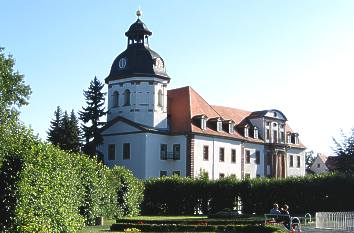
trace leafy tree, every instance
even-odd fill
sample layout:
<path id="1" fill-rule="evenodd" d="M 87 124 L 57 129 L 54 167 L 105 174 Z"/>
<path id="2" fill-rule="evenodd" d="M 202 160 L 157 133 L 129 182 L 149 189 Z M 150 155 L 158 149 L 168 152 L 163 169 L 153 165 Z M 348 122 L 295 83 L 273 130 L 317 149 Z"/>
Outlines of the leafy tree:
<path id="1" fill-rule="evenodd" d="M 28 104 L 28 100 L 31 93 L 30 87 L 24 83 L 24 76 L 17 71 L 14 70 L 15 61 L 11 54 L 6 57 L 3 51 L 5 49 L 0 47 L 0 124 L 4 123 L 11 118 L 13 119 L 17 119 L 20 107 Z"/>
<path id="2" fill-rule="evenodd" d="M 59 105 L 57 108 L 55 112 L 54 113 L 54 118 L 50 123 L 50 128 L 49 128 L 47 140 L 53 144 L 59 146 L 61 143 L 62 127 L 61 129 L 62 111 Z"/>
<path id="3" fill-rule="evenodd" d="M 99 154 L 96 150 L 97 146 L 103 143 L 103 138 L 100 133 L 100 129 L 104 123 L 100 122 L 100 118 L 106 114 L 104 110 L 104 102 L 106 93 L 102 92 L 104 84 L 99 81 L 96 76 L 90 83 L 90 85 L 87 91 L 84 91 L 84 95 L 86 102 L 87 106 L 82 108 L 82 111 L 79 112 L 79 118 L 85 124 L 82 124 L 83 136 L 85 143 L 83 150 L 86 154 L 93 156 Z"/>
<path id="4" fill-rule="evenodd" d="M 312 150 L 310 151 L 305 152 L 305 162 L 306 168 L 310 168 L 315 160 L 314 151 Z"/>
<path id="5" fill-rule="evenodd" d="M 341 136 L 342 138 L 338 141 L 337 139 L 333 138 L 333 140 L 335 144 L 334 152 L 338 155 L 337 170 L 345 172 L 350 172 L 354 171 L 354 128 L 352 128 L 351 131 L 350 135 L 347 136 L 342 130 L 341 132 Z"/>

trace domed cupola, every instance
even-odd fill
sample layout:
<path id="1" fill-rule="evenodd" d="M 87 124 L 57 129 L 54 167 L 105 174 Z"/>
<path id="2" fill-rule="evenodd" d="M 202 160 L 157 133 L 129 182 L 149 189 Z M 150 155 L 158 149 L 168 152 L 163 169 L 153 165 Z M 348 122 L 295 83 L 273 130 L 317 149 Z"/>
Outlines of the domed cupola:
<path id="1" fill-rule="evenodd" d="M 118 56 L 113 62 L 109 76 L 105 80 L 106 84 L 110 81 L 133 77 L 155 77 L 164 79 L 169 81 L 170 79 L 166 72 L 164 60 L 160 56 L 158 53 L 149 48 L 148 37 L 152 35 L 152 33 L 147 27 L 140 19 L 141 13 L 138 9 L 137 14 L 138 18 L 136 22 L 131 25 L 129 29 L 125 34 L 128 38 L 128 42 L 127 49 Z"/>

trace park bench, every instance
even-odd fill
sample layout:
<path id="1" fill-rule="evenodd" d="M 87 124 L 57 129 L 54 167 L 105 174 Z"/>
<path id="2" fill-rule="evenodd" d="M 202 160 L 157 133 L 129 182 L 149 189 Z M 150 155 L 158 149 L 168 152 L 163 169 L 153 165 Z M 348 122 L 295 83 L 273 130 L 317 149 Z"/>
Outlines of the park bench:
<path id="1" fill-rule="evenodd" d="M 265 224 L 277 224 L 285 226 L 285 223 L 289 223 L 290 225 L 290 232 L 301 232 L 301 225 L 300 218 L 298 217 L 293 217 L 289 215 L 283 214 L 264 214 L 265 220 Z"/>

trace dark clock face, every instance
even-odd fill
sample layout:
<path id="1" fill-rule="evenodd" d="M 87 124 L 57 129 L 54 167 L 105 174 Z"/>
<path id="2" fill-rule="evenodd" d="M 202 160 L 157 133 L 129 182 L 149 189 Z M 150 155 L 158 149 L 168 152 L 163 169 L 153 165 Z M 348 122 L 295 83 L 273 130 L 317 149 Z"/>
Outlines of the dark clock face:
<path id="1" fill-rule="evenodd" d="M 155 65 L 158 70 L 164 70 L 164 64 L 161 58 L 156 58 L 155 61 Z"/>
<path id="2" fill-rule="evenodd" d="M 127 63 L 127 59 L 124 57 L 119 60 L 119 64 L 118 64 L 120 69 L 124 69 L 126 67 Z"/>

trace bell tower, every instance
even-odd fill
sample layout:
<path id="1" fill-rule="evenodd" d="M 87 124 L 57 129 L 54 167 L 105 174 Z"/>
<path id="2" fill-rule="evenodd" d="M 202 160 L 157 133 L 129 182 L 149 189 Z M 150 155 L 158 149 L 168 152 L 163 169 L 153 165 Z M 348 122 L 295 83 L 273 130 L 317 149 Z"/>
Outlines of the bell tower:
<path id="1" fill-rule="evenodd" d="M 170 79 L 166 72 L 164 60 L 154 51 L 149 46 L 149 37 L 153 34 L 140 19 L 141 11 L 138 9 L 137 14 L 138 19 L 131 25 L 125 35 L 128 39 L 126 50 L 117 56 L 112 65 L 110 73 L 105 81 L 108 85 L 108 111 L 107 120 L 108 122 L 119 116 L 123 117 L 134 122 L 150 127 L 161 129 L 167 129 L 167 86 L 170 81 Z"/>

